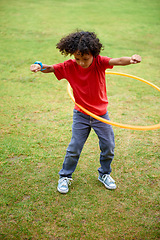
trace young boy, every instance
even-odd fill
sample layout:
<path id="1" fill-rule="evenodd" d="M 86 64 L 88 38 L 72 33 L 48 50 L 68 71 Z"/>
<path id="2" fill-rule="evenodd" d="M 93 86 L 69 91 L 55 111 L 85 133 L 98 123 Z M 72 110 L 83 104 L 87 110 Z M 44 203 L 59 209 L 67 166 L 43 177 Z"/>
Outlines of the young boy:
<path id="1" fill-rule="evenodd" d="M 105 71 L 107 68 L 111 69 L 116 65 L 126 65 L 140 63 L 142 58 L 138 55 L 134 55 L 130 57 L 113 58 L 105 57 L 99 55 L 102 48 L 102 45 L 94 32 L 77 31 L 61 39 L 57 46 L 61 53 L 65 55 L 73 55 L 75 59 L 71 59 L 59 64 L 51 65 L 42 64 L 41 62 L 35 62 L 35 64 L 31 65 L 30 70 L 33 72 L 43 71 L 41 72 L 46 73 L 54 72 L 54 73 L 58 80 L 65 78 L 70 84 L 73 90 L 73 94 L 76 102 L 91 112 L 108 120 L 109 120 L 107 109 L 108 102 L 107 97 L 106 90 Z M 75 170 L 84 144 L 86 142 L 92 127 L 99 138 L 99 144 L 101 152 L 100 155 L 100 163 L 101 167 L 98 169 L 99 175 L 98 180 L 104 184 L 107 189 L 116 189 L 116 183 L 110 175 L 111 171 L 111 163 L 114 157 L 114 149 L 115 145 L 114 140 L 114 135 L 112 126 L 101 122 L 85 114 L 79 107 L 75 105 L 73 113 L 72 138 L 67 149 L 66 155 L 64 159 L 63 166 L 59 173 L 60 177 L 57 188 L 60 193 L 67 193 L 69 190 L 68 186 L 72 178 L 72 174 Z"/>

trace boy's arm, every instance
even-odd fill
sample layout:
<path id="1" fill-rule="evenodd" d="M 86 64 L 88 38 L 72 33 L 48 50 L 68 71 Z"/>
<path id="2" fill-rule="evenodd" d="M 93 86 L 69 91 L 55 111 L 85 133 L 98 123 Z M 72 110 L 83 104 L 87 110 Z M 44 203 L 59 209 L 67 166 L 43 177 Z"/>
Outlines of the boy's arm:
<path id="1" fill-rule="evenodd" d="M 141 56 L 134 54 L 136 55 L 131 56 L 133 57 L 128 57 L 114 58 L 109 60 L 109 65 L 113 66 L 116 65 L 120 65 L 124 66 L 126 65 L 140 63 L 141 61 Z"/>
<path id="2" fill-rule="evenodd" d="M 42 69 L 41 65 L 37 64 L 32 64 L 30 67 L 30 69 L 31 71 L 36 73 L 36 72 L 40 71 L 44 73 L 47 73 L 54 72 L 54 68 L 53 65 L 49 65 L 43 64 L 43 68 Z"/>

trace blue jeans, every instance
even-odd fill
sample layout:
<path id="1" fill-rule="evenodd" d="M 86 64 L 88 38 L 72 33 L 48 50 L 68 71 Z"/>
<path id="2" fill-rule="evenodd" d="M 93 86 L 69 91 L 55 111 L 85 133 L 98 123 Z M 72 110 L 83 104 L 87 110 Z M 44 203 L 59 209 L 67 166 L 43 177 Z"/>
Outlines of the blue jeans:
<path id="1" fill-rule="evenodd" d="M 105 123 L 99 121 L 88 115 L 82 113 L 74 109 L 73 114 L 72 136 L 71 141 L 67 149 L 65 158 L 64 159 L 63 166 L 59 173 L 60 177 L 67 177 L 71 178 L 72 174 L 75 170 L 82 150 L 91 130 L 91 128 L 93 128 L 99 139 L 99 144 L 101 152 L 100 155 L 100 163 L 101 167 L 98 170 L 100 175 L 106 174 L 110 174 L 111 172 L 111 163 L 114 157 L 114 149 L 115 145 L 114 140 L 114 135 L 113 131 L 112 126 Z M 109 120 L 108 112 L 104 115 L 100 117 L 102 117 L 108 120 Z"/>

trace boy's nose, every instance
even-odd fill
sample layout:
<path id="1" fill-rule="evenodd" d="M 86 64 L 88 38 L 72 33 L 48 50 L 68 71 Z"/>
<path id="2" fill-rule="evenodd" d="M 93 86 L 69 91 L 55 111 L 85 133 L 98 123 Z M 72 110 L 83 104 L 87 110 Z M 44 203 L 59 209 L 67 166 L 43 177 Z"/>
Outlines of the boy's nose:
<path id="1" fill-rule="evenodd" d="M 81 60 L 79 64 L 81 65 L 79 66 L 84 66 L 84 62 L 82 61 Z"/>

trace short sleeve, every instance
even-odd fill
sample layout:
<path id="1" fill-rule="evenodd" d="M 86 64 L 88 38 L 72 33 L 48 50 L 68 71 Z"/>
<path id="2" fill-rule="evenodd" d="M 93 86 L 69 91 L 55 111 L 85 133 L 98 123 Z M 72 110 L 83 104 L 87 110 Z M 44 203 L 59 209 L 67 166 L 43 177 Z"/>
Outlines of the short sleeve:
<path id="1" fill-rule="evenodd" d="M 100 64 L 105 71 L 107 68 L 112 69 L 113 67 L 114 66 L 110 66 L 109 63 L 110 59 L 113 59 L 106 56 L 104 57 L 105 56 L 100 56 L 99 54 L 99 60 Z"/>
<path id="2" fill-rule="evenodd" d="M 54 73 L 57 79 L 60 80 L 66 77 L 66 74 L 65 63 L 57 63 L 59 64 L 55 64 L 53 65 L 54 69 Z"/>
<path id="3" fill-rule="evenodd" d="M 53 65 L 54 69 L 54 73 L 57 79 L 60 80 L 66 78 L 64 79 L 68 79 L 68 77 L 71 73 L 73 69 L 74 65 L 74 61 L 72 59 L 68 59 L 70 60 L 65 61 L 62 63 L 55 64 Z"/>

